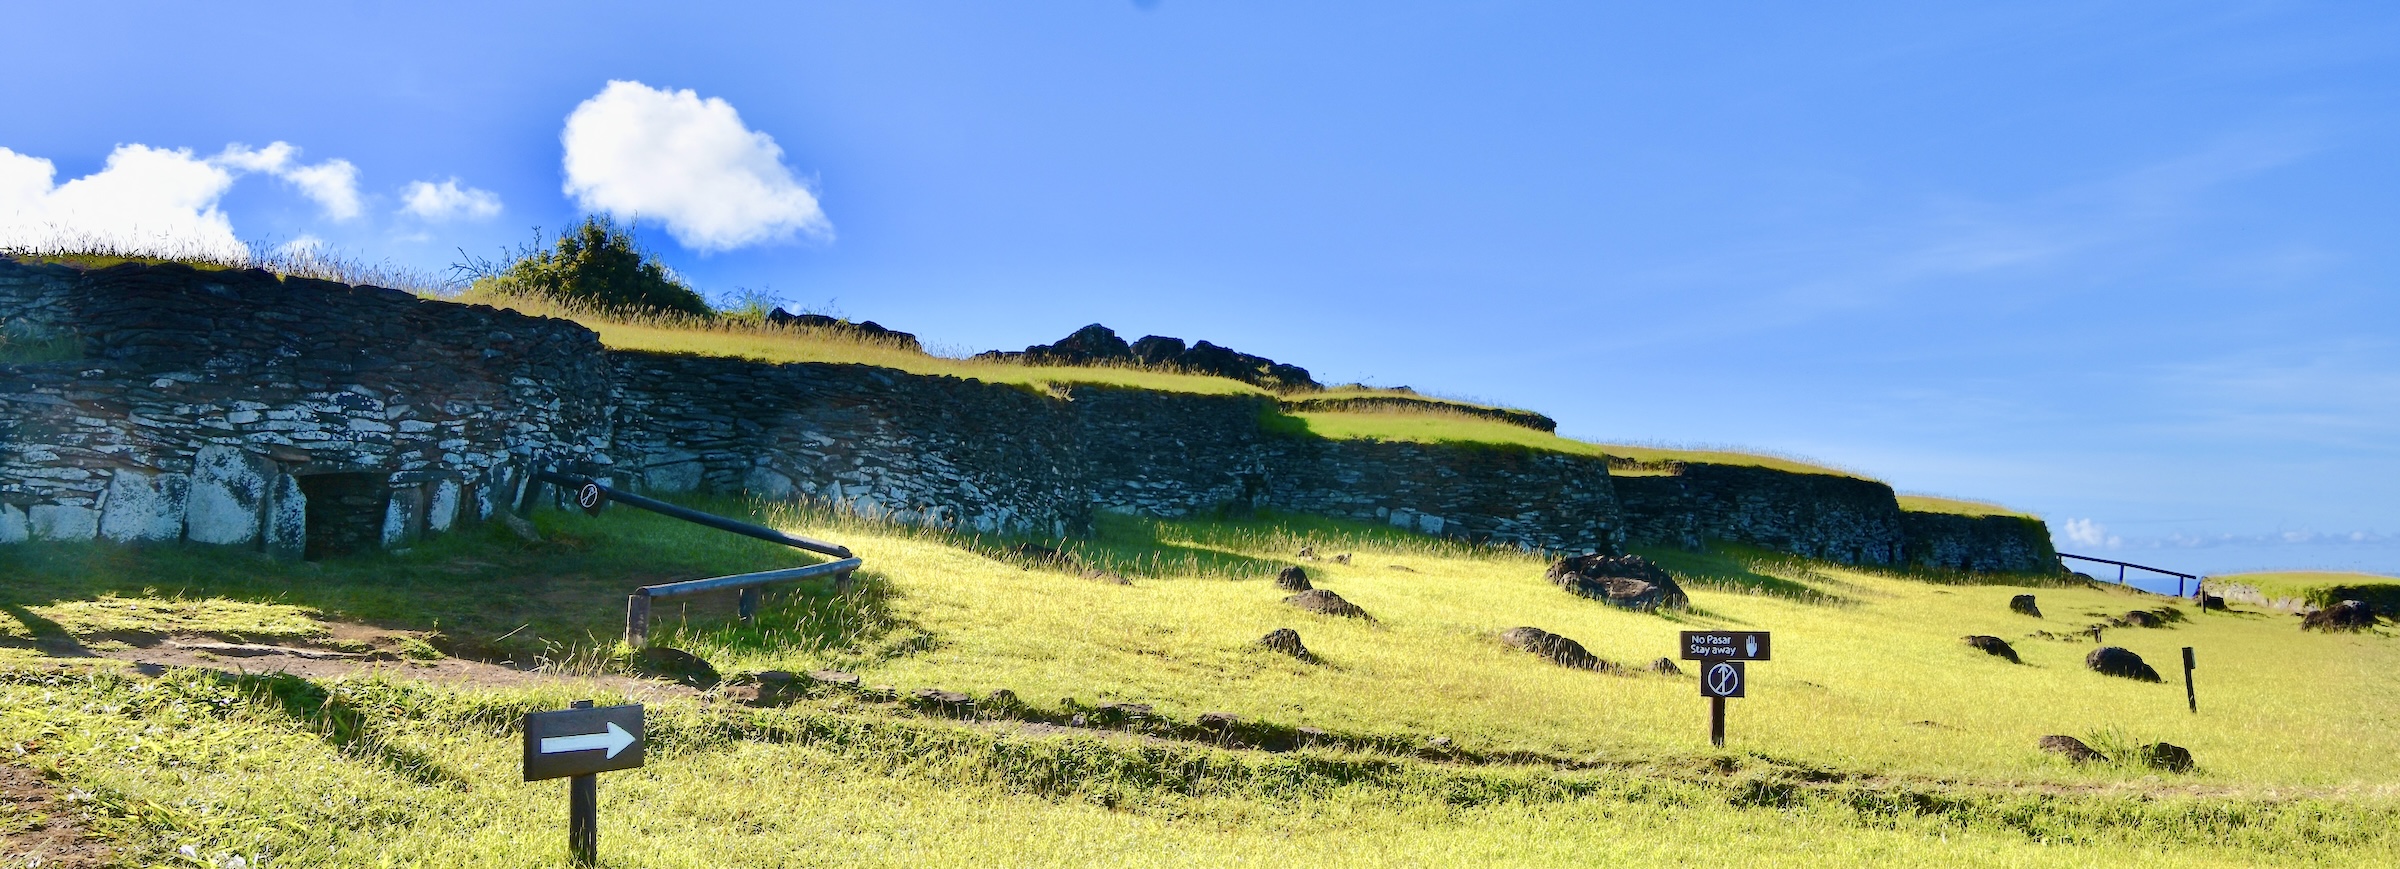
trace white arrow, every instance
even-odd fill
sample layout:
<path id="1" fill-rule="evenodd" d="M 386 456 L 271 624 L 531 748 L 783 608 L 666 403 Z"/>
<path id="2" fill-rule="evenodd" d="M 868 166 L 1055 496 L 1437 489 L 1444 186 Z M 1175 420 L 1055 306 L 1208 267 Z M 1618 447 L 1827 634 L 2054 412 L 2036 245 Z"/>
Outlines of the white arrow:
<path id="1" fill-rule="evenodd" d="M 607 722 L 606 732 L 558 737 L 545 737 L 540 740 L 539 752 L 543 754 L 566 753 L 606 749 L 606 758 L 612 759 L 638 740 L 614 722 Z"/>

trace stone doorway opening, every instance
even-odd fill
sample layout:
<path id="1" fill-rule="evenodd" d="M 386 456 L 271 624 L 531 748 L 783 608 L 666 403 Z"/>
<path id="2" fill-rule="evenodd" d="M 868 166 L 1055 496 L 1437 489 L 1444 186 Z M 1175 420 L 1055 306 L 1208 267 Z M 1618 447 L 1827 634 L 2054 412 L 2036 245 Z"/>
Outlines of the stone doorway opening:
<path id="1" fill-rule="evenodd" d="M 296 478 L 305 501 L 305 534 L 304 559 L 311 561 L 373 549 L 380 544 L 390 490 L 387 475 L 382 473 L 322 473 L 303 475 Z"/>

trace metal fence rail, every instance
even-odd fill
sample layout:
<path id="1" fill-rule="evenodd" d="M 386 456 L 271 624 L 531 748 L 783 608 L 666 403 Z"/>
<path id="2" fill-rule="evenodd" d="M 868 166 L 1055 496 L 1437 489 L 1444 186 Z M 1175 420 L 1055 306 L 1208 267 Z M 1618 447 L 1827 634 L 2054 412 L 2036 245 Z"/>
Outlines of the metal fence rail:
<path id="1" fill-rule="evenodd" d="M 799 567 L 644 586 L 628 596 L 625 642 L 637 648 L 647 645 L 651 603 L 653 599 L 685 596 L 714 591 L 739 590 L 738 614 L 742 622 L 752 621 L 762 600 L 764 585 L 827 576 L 834 578 L 837 592 L 846 590 L 849 576 L 863 564 L 847 546 L 795 535 L 606 487 L 593 478 L 546 471 L 533 472 L 519 503 L 519 513 L 528 512 L 540 498 L 539 487 L 547 483 L 575 493 L 578 504 L 595 513 L 605 503 L 614 502 L 739 535 L 835 557 L 837 561 Z"/>
<path id="2" fill-rule="evenodd" d="M 2058 552 L 2060 559 L 2071 559 L 2113 565 L 2119 568 L 2118 584 L 2125 585 L 2127 577 L 2126 572 L 2128 568 L 2142 570 L 2178 578 L 2177 598 L 2185 596 L 2185 581 L 2198 581 L 2199 576 L 2150 566 L 2115 560 Z"/>

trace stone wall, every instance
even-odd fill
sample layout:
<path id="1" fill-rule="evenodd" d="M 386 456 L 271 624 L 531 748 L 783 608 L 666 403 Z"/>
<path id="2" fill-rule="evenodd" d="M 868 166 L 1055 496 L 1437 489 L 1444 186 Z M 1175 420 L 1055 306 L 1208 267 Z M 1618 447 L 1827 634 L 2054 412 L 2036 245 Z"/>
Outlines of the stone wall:
<path id="1" fill-rule="evenodd" d="M 1984 572 L 2059 573 L 2062 569 L 2045 523 L 2040 520 L 2017 516 L 1969 516 L 1904 510 L 1901 515 L 1905 538 L 1903 549 L 1907 565 Z"/>
<path id="2" fill-rule="evenodd" d="M 1894 490 L 1880 482 L 1827 474 L 1801 474 L 1753 466 L 1688 464 L 1667 475 L 1619 476 L 1614 481 L 1630 541 L 1698 547 L 1705 540 L 1723 540 L 1844 563 L 1876 565 L 1899 565 L 1904 555 L 1902 522 Z"/>
<path id="3" fill-rule="evenodd" d="M 361 478 L 371 481 L 380 525 L 364 535 L 385 546 L 488 514 L 513 491 L 512 460 L 547 455 L 582 470 L 606 473 L 611 408 L 590 398 L 610 392 L 596 336 L 574 324 L 416 298 L 403 292 L 278 277 L 262 271 L 198 271 L 188 267 L 127 265 L 87 272 L 0 262 L 0 311 L 82 336 L 82 359 L 0 366 L 0 541 L 39 539 L 187 540 L 300 554 L 305 546 L 309 488 L 355 491 Z"/>
<path id="4" fill-rule="evenodd" d="M 81 335 L 81 360 L 0 365 L 0 542 L 36 539 L 186 540 L 311 555 L 364 545 L 395 545 L 507 507 L 531 465 L 584 473 L 637 489 L 819 499 L 873 515 L 988 532 L 1066 537 L 1089 529 L 1094 510 L 1168 517 L 1263 508 L 1381 522 L 1428 534 L 1550 551 L 1612 551 L 1628 540 L 1692 545 L 1719 538 L 1840 562 L 2010 569 L 2049 550 L 2039 525 L 1990 526 L 1904 519 L 1889 488 L 1873 481 L 1722 465 L 1683 465 L 1671 476 L 1611 477 L 1604 459 L 1503 446 L 1324 440 L 1289 427 L 1272 399 L 1086 386 L 1047 390 L 853 365 L 787 364 L 606 350 L 578 324 L 262 272 L 131 265 L 88 271 L 0 261 L 0 318 L 39 333 Z"/>

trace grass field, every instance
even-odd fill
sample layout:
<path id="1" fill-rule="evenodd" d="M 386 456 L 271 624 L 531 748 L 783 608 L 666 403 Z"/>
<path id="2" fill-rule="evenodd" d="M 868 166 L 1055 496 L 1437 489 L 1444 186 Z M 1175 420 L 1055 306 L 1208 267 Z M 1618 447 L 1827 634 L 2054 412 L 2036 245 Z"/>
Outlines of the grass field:
<path id="1" fill-rule="evenodd" d="M 784 528 L 848 543 L 869 565 L 851 596 L 812 584 L 773 598 L 755 626 L 734 623 L 729 599 L 661 611 L 656 637 L 730 672 L 839 667 L 874 685 L 1018 694 L 1040 719 L 1107 702 L 1149 703 L 1170 723 L 1221 710 L 1262 725 L 1324 728 L 1335 746 L 1277 754 L 1092 730 L 1029 731 L 940 720 L 842 691 L 757 710 L 701 700 L 654 699 L 651 767 L 604 777 L 609 865 L 1184 864 L 1683 864 L 1722 857 L 1773 865 L 2364 865 L 2399 861 L 2400 686 L 2389 678 L 2400 652 L 2390 629 L 2351 635 L 2302 634 L 2285 614 L 2195 612 L 2163 629 L 2108 628 L 2105 636 L 2170 672 L 2182 645 L 2198 649 L 2201 714 L 2185 712 L 2181 687 L 2102 677 L 2081 668 L 2090 639 L 2057 638 L 2160 598 L 2083 585 L 1964 584 L 1731 551 L 1651 553 L 1690 585 L 1695 607 L 1674 616 L 1620 612 L 1548 586 L 1536 557 L 1302 517 L 1181 523 L 1112 518 L 1071 552 L 1128 585 L 1006 556 L 1010 544 L 777 507 L 756 514 Z M 561 787 L 515 782 L 516 716 L 596 691 L 564 684 L 502 689 L 418 684 L 398 661 L 389 674 L 335 682 L 175 671 L 155 680 L 120 676 L 103 654 L 179 635 L 326 645 L 350 622 L 411 633 L 448 652 L 577 673 L 612 667 L 625 590 L 635 584 L 794 564 L 788 551 L 618 509 L 598 518 L 543 512 L 540 544 L 472 530 L 397 553 L 301 565 L 200 548 L 38 544 L 0 550 L 0 761 L 32 765 L 88 797 L 96 828 L 148 863 L 265 850 L 283 865 L 555 865 Z M 1500 644 L 1498 631 L 1533 624 L 1579 640 L 1603 659 L 1636 666 L 1671 652 L 1678 629 L 1731 626 L 1777 631 L 1777 660 L 1753 665 L 1751 697 L 1734 702 L 1729 746 L 1710 749 L 1692 677 L 1563 669 Z M 2045 733 L 2077 734 L 2108 752 L 2159 739 L 2192 749 L 2199 769 L 2179 776 L 2123 762 L 2076 768 L 2033 749 Z M 1307 614 L 1282 605 L 1271 576 L 1292 563 L 1375 616 L 1373 623 Z M 1294 627 L 1324 663 L 1307 665 L 1252 646 L 1274 627 Z M 1969 632 L 2008 638 L 2027 662 L 2015 666 L 1962 645 Z M 2008 613 L 2009 595 L 2038 594 L 2046 619 Z M 1454 741 L 1446 761 L 1417 756 L 1432 736 Z M 1351 562 L 1293 561 L 1301 545 Z"/>
<path id="2" fill-rule="evenodd" d="M 2332 571 L 2288 571 L 2215 575 L 2204 578 L 2212 590 L 2235 585 L 2251 587 L 2268 601 L 2287 600 L 2325 608 L 2346 599 L 2362 600 L 2376 606 L 2378 612 L 2389 615 L 2400 611 L 2400 577 L 2375 574 Z"/>

